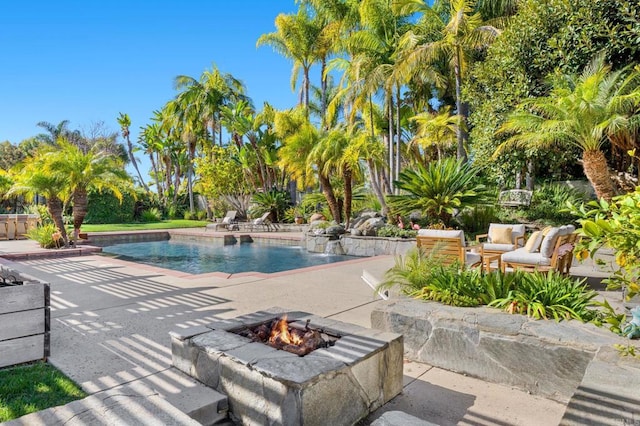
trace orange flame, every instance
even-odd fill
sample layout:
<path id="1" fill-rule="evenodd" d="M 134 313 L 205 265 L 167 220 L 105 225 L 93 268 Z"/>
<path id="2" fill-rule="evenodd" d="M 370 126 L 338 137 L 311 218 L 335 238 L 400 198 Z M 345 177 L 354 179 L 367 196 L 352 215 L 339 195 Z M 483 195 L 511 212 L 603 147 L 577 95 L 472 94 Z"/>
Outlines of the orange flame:
<path id="1" fill-rule="evenodd" d="M 303 339 L 299 336 L 295 334 L 290 334 L 286 315 L 284 315 L 276 324 L 272 329 L 271 334 L 269 338 L 269 343 L 278 343 L 285 344 L 300 345 L 303 343 Z"/>

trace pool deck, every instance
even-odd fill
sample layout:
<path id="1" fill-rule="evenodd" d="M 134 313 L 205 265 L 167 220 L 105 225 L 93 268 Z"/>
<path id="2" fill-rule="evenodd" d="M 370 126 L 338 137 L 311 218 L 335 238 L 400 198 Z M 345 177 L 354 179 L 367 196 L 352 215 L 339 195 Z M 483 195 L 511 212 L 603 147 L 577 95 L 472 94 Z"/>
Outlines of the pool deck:
<path id="1" fill-rule="evenodd" d="M 182 413 L 194 411 L 209 394 L 207 388 L 172 369 L 168 331 L 191 327 L 275 307 L 306 312 L 370 328 L 370 313 L 381 300 L 361 278 L 364 269 L 379 279 L 394 262 L 393 256 L 379 256 L 273 274 L 196 275 L 180 274 L 96 255 L 83 245 L 72 257 L 50 257 L 53 251 L 40 249 L 33 240 L 0 241 L 0 264 L 51 283 L 51 356 L 49 361 L 82 386 L 91 396 L 73 404 L 28 415 L 9 424 L 80 424 L 89 419 L 101 419 L 101 424 L 189 424 L 191 420 Z M 565 405 L 506 386 L 486 382 L 405 359 L 403 393 L 361 422 L 368 425 L 386 411 L 399 410 L 438 425 L 557 425 L 565 412 Z M 302 239 L 302 233 L 265 232 L 251 234 L 271 238 Z M 105 408 L 105 403 L 115 393 L 129 401 L 120 403 L 120 410 Z M 224 233 L 197 229 L 174 231 L 196 236 L 219 235 Z M 131 402 L 132 394 L 139 399 Z"/>

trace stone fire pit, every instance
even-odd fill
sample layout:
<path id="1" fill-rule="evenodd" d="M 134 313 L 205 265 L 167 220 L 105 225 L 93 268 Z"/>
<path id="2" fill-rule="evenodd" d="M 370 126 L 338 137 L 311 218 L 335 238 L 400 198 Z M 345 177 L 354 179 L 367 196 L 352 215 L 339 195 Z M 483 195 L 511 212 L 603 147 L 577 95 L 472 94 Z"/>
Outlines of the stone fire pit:
<path id="1" fill-rule="evenodd" d="M 227 395 L 232 418 L 244 424 L 321 425 L 351 425 L 402 392 L 403 342 L 401 335 L 369 329 L 301 312 L 286 312 L 277 308 L 265 311 L 190 329 L 171 332 L 173 365 L 177 368 L 218 391 Z M 310 325 L 340 337 L 332 347 L 318 349 L 302 357 L 248 339 L 230 331 L 253 326 L 282 316 L 286 313 L 290 321 L 304 327 L 308 319 Z"/>

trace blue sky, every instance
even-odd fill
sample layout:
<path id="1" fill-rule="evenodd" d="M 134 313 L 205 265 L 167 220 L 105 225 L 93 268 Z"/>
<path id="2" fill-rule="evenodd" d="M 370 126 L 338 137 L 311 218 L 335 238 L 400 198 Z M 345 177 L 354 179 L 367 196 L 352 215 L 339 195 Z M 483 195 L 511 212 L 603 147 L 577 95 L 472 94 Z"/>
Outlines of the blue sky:
<path id="1" fill-rule="evenodd" d="M 0 44 L 2 63 L 0 70 L 0 141 L 10 140 L 14 145 L 43 131 L 35 124 L 43 120 L 55 124 L 70 119 L 70 129 L 88 130 L 95 122 L 103 121 L 109 130 L 120 131 L 116 119 L 119 112 L 129 113 L 132 121 L 132 140 L 137 140 L 138 129 L 148 123 L 153 111 L 161 107 L 176 94 L 173 85 L 173 77 L 182 74 L 197 78 L 214 64 L 223 72 L 229 73 L 244 82 L 257 107 L 267 100 L 279 109 L 294 106 L 298 97 L 290 88 L 291 63 L 267 46 L 256 48 L 256 41 L 261 34 L 275 31 L 274 20 L 279 13 L 291 13 L 297 9 L 294 0 L 247 0 L 242 2 L 218 0 L 159 0 L 152 2 L 114 0 L 97 2 L 83 1 L 38 1 L 0 1 Z"/>

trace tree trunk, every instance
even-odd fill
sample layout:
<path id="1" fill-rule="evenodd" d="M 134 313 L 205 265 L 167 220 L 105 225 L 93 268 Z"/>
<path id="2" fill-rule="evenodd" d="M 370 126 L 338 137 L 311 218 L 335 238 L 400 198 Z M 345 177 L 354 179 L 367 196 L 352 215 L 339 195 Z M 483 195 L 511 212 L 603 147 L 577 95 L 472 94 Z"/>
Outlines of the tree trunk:
<path id="1" fill-rule="evenodd" d="M 337 223 L 341 223 L 341 212 L 336 198 L 330 182 L 329 178 L 323 174 L 319 174 L 319 180 L 322 188 L 322 192 L 325 197 L 330 210 L 334 219 Z"/>
<path id="2" fill-rule="evenodd" d="M 344 201 L 345 223 L 345 229 L 349 228 L 351 213 L 352 215 L 352 200 L 353 196 L 352 185 L 352 173 L 351 169 L 346 165 L 343 170 L 344 188 Z"/>
<path id="3" fill-rule="evenodd" d="M 73 213 L 74 235 L 74 241 L 78 241 L 81 226 L 87 213 L 88 205 L 88 196 L 86 188 L 76 188 L 73 194 Z"/>
<path id="4" fill-rule="evenodd" d="M 388 162 L 389 178 L 389 188 L 391 193 L 393 193 L 395 188 L 393 182 L 395 174 L 394 171 L 394 135 L 393 112 L 393 100 L 392 96 L 388 94 L 388 105 L 387 116 L 389 125 L 387 146 L 389 158 Z"/>
<path id="5" fill-rule="evenodd" d="M 598 200 L 602 198 L 608 201 L 612 199 L 615 194 L 615 190 L 611 180 L 609 170 L 604 153 L 598 150 L 583 151 L 583 169 L 586 176 L 592 185 Z"/>
<path id="6" fill-rule="evenodd" d="M 535 171 L 534 163 L 532 159 L 527 160 L 527 170 L 525 179 L 526 183 L 526 189 L 530 191 L 534 191 Z"/>
<path id="7" fill-rule="evenodd" d="M 396 147 L 395 170 L 394 179 L 397 181 L 399 177 L 401 158 L 401 136 L 400 113 L 400 106 L 401 99 L 400 90 L 400 86 L 396 86 L 396 97 L 397 95 L 396 104 L 396 136 L 397 134 Z"/>
<path id="8" fill-rule="evenodd" d="M 63 241 L 65 247 L 68 247 L 68 237 L 65 226 L 63 216 L 63 202 L 59 198 L 52 196 L 46 198 L 47 209 L 56 227 L 61 234 Z"/>
<path id="9" fill-rule="evenodd" d="M 464 130 L 466 126 L 466 118 L 464 114 L 462 101 L 461 88 L 461 78 L 459 66 L 460 62 L 460 53 L 456 51 L 456 64 L 454 68 L 455 72 L 456 96 L 456 109 L 459 119 L 459 124 L 456 131 L 457 139 L 457 157 L 458 161 L 467 162 L 467 156 L 465 148 L 465 141 L 466 131 Z"/>
<path id="10" fill-rule="evenodd" d="M 371 159 L 367 159 L 367 165 L 370 177 L 371 177 L 371 183 L 373 191 L 381 205 L 383 217 L 387 215 L 388 209 L 384 195 L 381 186 L 380 180 L 381 180 L 377 171 L 377 168 L 374 163 Z"/>

